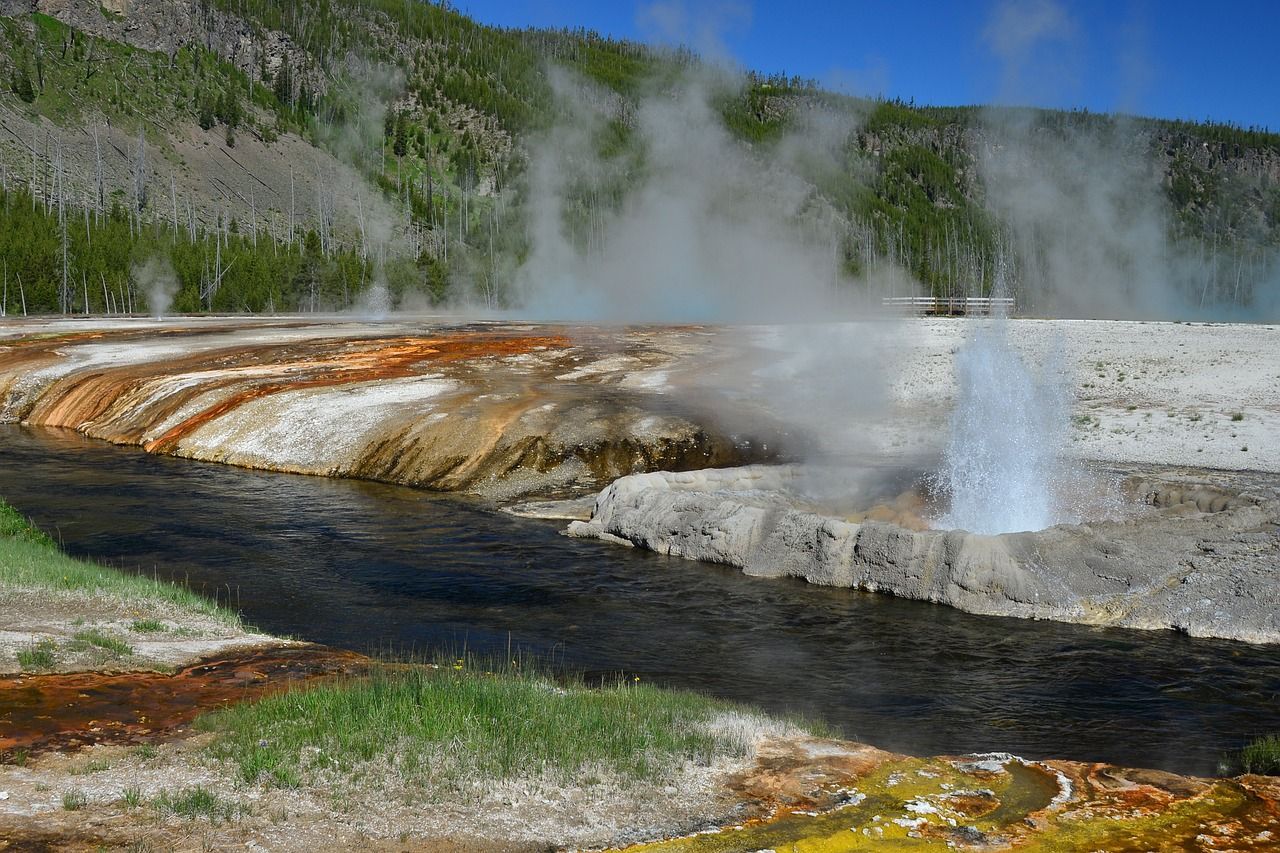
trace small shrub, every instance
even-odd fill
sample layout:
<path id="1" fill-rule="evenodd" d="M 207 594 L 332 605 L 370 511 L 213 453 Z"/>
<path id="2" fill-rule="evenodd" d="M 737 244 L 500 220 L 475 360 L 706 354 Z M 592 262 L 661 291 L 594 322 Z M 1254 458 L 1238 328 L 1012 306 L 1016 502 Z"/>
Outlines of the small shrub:
<path id="1" fill-rule="evenodd" d="M 1243 412 L 1236 412 L 1232 413 L 1230 417 L 1233 422 L 1238 422 L 1243 420 L 1244 416 Z"/>
<path id="2" fill-rule="evenodd" d="M 78 789 L 73 789 L 63 794 L 62 803 L 64 810 L 71 811 L 77 811 L 84 807 L 87 803 L 87 797 L 85 793 Z"/>

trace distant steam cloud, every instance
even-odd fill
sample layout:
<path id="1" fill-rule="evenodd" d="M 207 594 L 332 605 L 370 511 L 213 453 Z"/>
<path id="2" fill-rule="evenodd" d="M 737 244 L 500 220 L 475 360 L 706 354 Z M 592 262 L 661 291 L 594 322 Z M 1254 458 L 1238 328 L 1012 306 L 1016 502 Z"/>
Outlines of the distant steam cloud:
<path id="1" fill-rule="evenodd" d="M 984 43 L 1003 68 L 1001 100 L 1010 103 L 1022 98 L 1038 98 L 1046 94 L 1043 90 L 1046 86 L 1061 88 L 1071 69 L 1065 55 L 1057 53 L 1057 49 L 1070 44 L 1076 35 L 1076 24 L 1064 6 L 1055 0 L 1001 0 L 994 5 L 983 34 Z M 1054 74 L 1046 74 L 1046 66 L 1055 65 Z"/>
<path id="2" fill-rule="evenodd" d="M 557 73 L 552 76 L 564 117 L 531 151 L 527 205 L 532 252 L 517 274 L 517 290 L 527 311 L 540 318 L 638 322 L 749 322 L 831 317 L 833 309 L 850 315 L 854 291 L 842 277 L 838 250 L 841 232 L 828 207 L 817 200 L 813 188 L 789 169 L 758 156 L 729 134 L 713 102 L 737 81 L 717 71 L 692 74 L 641 99 L 634 107 L 586 82 Z M 609 159 L 598 156 L 599 139 L 626 127 L 635 150 Z M 815 150 L 823 147 L 831 128 L 811 121 Z M 786 144 L 779 147 L 783 161 L 790 156 Z"/>
<path id="3" fill-rule="evenodd" d="M 173 299 L 179 288 L 176 275 L 167 256 L 161 254 L 152 257 L 142 264 L 133 266 L 131 275 L 139 290 L 145 294 L 149 313 L 158 320 L 170 313 Z"/>
<path id="4" fill-rule="evenodd" d="M 988 112 L 992 141 L 980 154 L 979 163 L 986 185 L 988 206 L 1009 228 L 1020 273 L 1018 285 L 1020 309 L 1044 316 L 1127 318 L 1166 318 L 1184 316 L 1191 308 L 1188 292 L 1194 289 L 1171 238 L 1172 211 L 1158 173 L 1153 174 L 1144 136 L 1119 121 L 1108 127 L 1056 129 L 1042 125 L 1034 113 L 1018 110 Z"/>

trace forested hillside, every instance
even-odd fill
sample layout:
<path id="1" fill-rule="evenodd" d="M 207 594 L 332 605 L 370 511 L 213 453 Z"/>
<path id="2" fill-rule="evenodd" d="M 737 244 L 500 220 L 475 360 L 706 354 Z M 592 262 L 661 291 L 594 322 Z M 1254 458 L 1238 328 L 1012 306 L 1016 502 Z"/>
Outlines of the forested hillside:
<path id="1" fill-rule="evenodd" d="M 590 132 L 597 168 L 565 181 L 563 214 L 569 238 L 588 249 L 646 176 L 644 141 L 635 134 L 637 108 L 704 71 L 697 56 L 596 37 L 592 32 L 512 31 L 482 26 L 444 5 L 406 0 L 112 0 L 106 3 L 0 0 L 0 252 L 8 311 L 61 312 L 142 310 L 149 292 L 172 290 L 178 311 L 318 311 L 367 303 L 366 290 L 384 284 L 389 300 L 421 306 L 455 300 L 499 306 L 511 300 L 513 275 L 530 251 L 530 152 L 573 111 L 557 79 L 580 79 L 606 121 Z M 1085 278 L 1109 262 L 1126 276 L 1154 239 L 1176 251 L 1192 302 L 1246 305 L 1274 280 L 1280 235 L 1280 135 L 1229 126 L 1045 111 L 926 107 L 842 96 L 780 74 L 716 75 L 707 95 L 729 136 L 765 171 L 782 168 L 807 183 L 852 287 L 874 287 L 878 268 L 897 267 L 937 295 L 989 293 L 1000 269 L 1017 289 L 1042 277 L 1064 278 L 1058 259 L 1079 257 L 1056 218 L 1077 205 L 1104 213 L 1092 229 L 1070 224 L 1080 245 L 1104 244 Z M 1025 206 L 1028 196 L 1047 199 L 1039 209 Z"/>

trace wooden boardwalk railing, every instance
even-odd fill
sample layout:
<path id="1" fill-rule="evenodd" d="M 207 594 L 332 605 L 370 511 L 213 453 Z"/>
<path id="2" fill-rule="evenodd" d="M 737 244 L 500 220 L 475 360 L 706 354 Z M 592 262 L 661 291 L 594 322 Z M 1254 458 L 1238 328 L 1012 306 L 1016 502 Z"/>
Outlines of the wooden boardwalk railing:
<path id="1" fill-rule="evenodd" d="M 994 313 L 1013 314 L 1015 303 L 1013 297 L 935 297 L 913 296 L 911 297 L 885 297 L 882 301 L 883 306 L 897 311 L 922 315 L 960 316 L 965 315 L 989 315 Z"/>

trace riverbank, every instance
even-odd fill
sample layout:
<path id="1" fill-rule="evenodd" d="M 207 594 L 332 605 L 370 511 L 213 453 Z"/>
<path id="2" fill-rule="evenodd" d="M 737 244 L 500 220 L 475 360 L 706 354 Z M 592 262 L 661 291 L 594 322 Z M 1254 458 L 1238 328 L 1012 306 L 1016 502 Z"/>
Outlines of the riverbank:
<path id="1" fill-rule="evenodd" d="M 57 847 L 142 844 L 172 849 L 219 849 L 251 843 L 271 849 L 344 849 L 405 843 L 424 849 L 540 849 L 548 841 L 589 846 L 676 833 L 731 813 L 721 780 L 750 766 L 760 741 L 800 733 L 798 727 L 722 702 L 617 679 L 595 687 L 552 680 L 514 660 L 380 665 L 358 656 L 246 631 L 234 613 L 179 587 L 70 558 L 8 506 L 0 504 L 0 616 L 17 629 L 0 687 L 0 842 L 47 843 Z"/>
<path id="2" fill-rule="evenodd" d="M 0 626 L 0 675 L 27 672 L 64 672 L 103 668 L 125 670 L 170 669 L 206 656 L 285 642 L 247 628 L 235 614 L 211 601 L 173 584 L 121 572 L 64 555 L 49 536 L 30 525 L 18 512 L 0 501 Z"/>
<path id="3" fill-rule="evenodd" d="M 794 466 L 754 466 L 679 473 L 659 472 L 621 477 L 598 495 L 589 519 L 571 521 L 566 533 L 700 561 L 730 565 L 759 578 L 800 578 L 810 583 L 875 592 L 947 605 L 976 614 L 1052 620 L 1099 626 L 1178 631 L 1189 635 L 1270 644 L 1280 642 L 1280 588 L 1275 581 L 1280 561 L 1280 477 L 1265 475 L 1145 467 L 1123 479 L 1113 472 L 1095 473 L 1098 482 L 1112 482 L 1121 512 L 1033 531 L 992 535 L 928 528 L 916 513 L 925 513 L 913 493 L 853 512 L 805 493 L 806 486 L 822 475 Z M 843 473 L 850 484 L 868 472 L 850 469 Z M 555 504 L 543 504 L 543 515 L 555 515 Z M 568 505 L 565 517 L 578 510 L 577 502 Z"/>
<path id="4" fill-rule="evenodd" d="M 983 849 L 993 844 L 1022 843 L 1058 850 L 1102 849 L 1133 837 L 1158 847 L 1206 836 L 1255 847 L 1280 833 L 1279 787 L 1268 777 L 1210 780 L 1062 761 L 1028 762 L 1008 755 L 914 758 L 809 733 L 800 726 L 692 694 L 660 690 L 627 678 L 592 686 L 547 677 L 517 661 L 458 658 L 429 665 L 377 665 L 344 653 L 293 644 L 200 662 L 174 674 L 129 678 L 118 671 L 153 663 L 131 655 L 76 673 L 24 674 L 0 680 L 3 708 L 22 708 L 12 697 L 41 697 L 50 707 L 39 723 L 79 715 L 82 737 L 31 738 L 0 765 L 0 841 L 65 849 L 131 846 L 136 849 L 405 850 L 540 850 L 558 846 L 718 851 L 796 844 L 798 849 L 861 850 L 896 841 L 928 849 Z M 0 576 L 36 590 L 65 585 L 87 612 L 111 595 L 137 609 L 162 608 L 177 622 L 198 616 L 236 627 L 236 618 L 216 605 L 154 580 L 138 580 L 60 555 L 53 543 L 6 508 L 0 539 L 0 567 L 21 554 L 24 570 Z M 187 687 L 196 681 L 219 710 L 196 716 Z M 16 734 L 12 709 L 0 736 Z M 174 716 L 173 699 L 184 696 L 187 704 Z"/>

